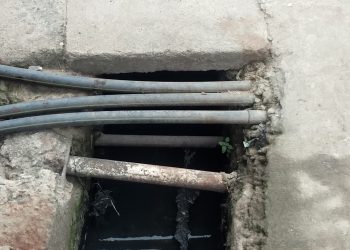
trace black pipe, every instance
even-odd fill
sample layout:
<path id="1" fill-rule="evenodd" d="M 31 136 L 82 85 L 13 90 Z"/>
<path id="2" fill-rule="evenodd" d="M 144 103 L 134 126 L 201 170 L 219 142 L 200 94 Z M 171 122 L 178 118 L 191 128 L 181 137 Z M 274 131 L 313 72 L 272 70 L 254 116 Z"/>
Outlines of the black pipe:
<path id="1" fill-rule="evenodd" d="M 250 89 L 250 81 L 227 81 L 205 82 L 161 82 L 139 81 L 117 80 L 94 78 L 57 74 L 26 69 L 2 65 L 0 65 L 0 76 L 8 78 L 18 79 L 31 82 L 35 82 L 43 84 L 70 88 L 89 89 L 105 91 L 135 93 L 174 93 L 185 92 L 189 93 L 208 92 L 243 91 Z"/>
<path id="2" fill-rule="evenodd" d="M 118 95 L 88 96 L 65 98 L 46 100 L 34 101 L 0 106 L 0 118 L 5 118 L 13 116 L 24 116 L 46 112 L 50 112 L 69 111 L 83 109 L 110 108 L 143 107 L 177 106 L 247 106 L 254 103 L 254 95 L 247 92 L 227 92 L 225 93 L 205 93 L 207 94 L 195 93 L 167 94 L 140 94 Z"/>
<path id="3" fill-rule="evenodd" d="M 116 124 L 258 124 L 266 120 L 266 112 L 257 110 L 227 111 L 190 111 L 186 110 L 180 111 L 149 110 L 145 111 L 110 111 L 88 112 L 70 113 L 46 115 L 13 119 L 10 120 L 0 121 L 0 134 L 25 131 L 29 130 L 44 129 L 56 127 L 73 126 L 86 126 L 93 125 Z"/>

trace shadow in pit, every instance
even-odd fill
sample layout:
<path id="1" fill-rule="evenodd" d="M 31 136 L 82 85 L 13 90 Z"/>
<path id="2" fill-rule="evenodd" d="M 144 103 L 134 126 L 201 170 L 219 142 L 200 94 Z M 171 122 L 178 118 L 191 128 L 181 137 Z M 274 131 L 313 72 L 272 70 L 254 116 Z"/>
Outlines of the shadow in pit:
<path id="1" fill-rule="evenodd" d="M 86 222 L 80 249 L 136 249 L 179 249 L 179 243 L 175 240 L 177 206 L 176 201 L 177 194 L 179 189 L 168 187 L 96 179 L 91 182 L 99 184 L 92 185 L 90 194 L 92 198 L 101 190 L 107 191 L 112 199 L 117 212 L 110 205 L 103 213 L 96 216 L 92 205 L 88 213 L 93 216 L 88 216 Z M 189 223 L 190 232 L 188 249 L 214 250 L 224 249 L 225 235 L 224 221 L 226 214 L 222 205 L 226 200 L 226 195 L 212 192 L 201 191 L 198 197 L 190 208 Z M 98 147 L 96 151 L 96 157 L 115 160 L 129 161 L 180 167 L 184 165 L 184 149 L 145 148 L 111 147 Z M 194 149 L 195 154 L 189 168 L 217 171 L 223 171 L 224 167 L 228 162 L 227 158 L 218 149 Z"/>

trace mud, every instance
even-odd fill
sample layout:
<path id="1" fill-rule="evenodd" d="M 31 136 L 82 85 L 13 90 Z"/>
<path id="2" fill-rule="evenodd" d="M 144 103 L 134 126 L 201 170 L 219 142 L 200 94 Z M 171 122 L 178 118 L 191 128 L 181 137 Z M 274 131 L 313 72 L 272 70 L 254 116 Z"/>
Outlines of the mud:
<path id="1" fill-rule="evenodd" d="M 231 226 L 229 230 L 227 244 L 231 250 L 262 249 L 266 241 L 267 236 L 266 229 L 265 201 L 266 197 L 266 180 L 267 178 L 265 169 L 268 161 L 266 156 L 268 149 L 268 145 L 273 142 L 275 136 L 282 132 L 282 128 L 280 120 L 280 114 L 281 107 L 279 101 L 281 94 L 279 88 L 272 83 L 271 79 L 276 73 L 269 62 L 256 62 L 246 66 L 240 70 L 227 73 L 228 78 L 234 78 L 238 80 L 249 80 L 253 81 L 253 92 L 256 96 L 254 109 L 265 110 L 268 112 L 268 122 L 265 124 L 256 125 L 243 129 L 243 144 L 237 143 L 236 142 L 231 164 L 237 171 L 238 176 L 237 181 L 233 182 L 230 188 Z"/>

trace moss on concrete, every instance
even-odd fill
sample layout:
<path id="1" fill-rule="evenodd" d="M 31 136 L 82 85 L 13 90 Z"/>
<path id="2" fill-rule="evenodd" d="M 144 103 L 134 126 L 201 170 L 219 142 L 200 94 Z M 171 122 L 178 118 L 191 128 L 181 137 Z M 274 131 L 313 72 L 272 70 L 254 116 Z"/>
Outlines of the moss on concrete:
<path id="1" fill-rule="evenodd" d="M 84 218 L 83 220 L 86 210 L 87 206 L 86 205 L 87 198 L 87 194 L 84 190 L 84 188 L 85 184 L 82 184 L 82 188 L 83 190 L 81 192 L 80 197 L 77 201 L 73 209 L 73 214 L 71 224 L 69 231 L 69 236 L 68 249 L 71 250 L 77 250 L 79 246 L 82 229 L 84 222 Z"/>

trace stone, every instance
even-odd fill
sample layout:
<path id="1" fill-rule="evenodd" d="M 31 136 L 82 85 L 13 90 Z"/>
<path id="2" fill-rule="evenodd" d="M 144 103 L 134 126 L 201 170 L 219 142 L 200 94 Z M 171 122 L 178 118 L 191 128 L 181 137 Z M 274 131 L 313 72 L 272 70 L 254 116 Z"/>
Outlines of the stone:
<path id="1" fill-rule="evenodd" d="M 61 177 L 62 169 L 67 160 L 68 149 L 71 155 L 89 156 L 91 148 L 90 136 L 91 132 L 89 127 L 84 128 L 60 128 L 49 130 L 36 131 L 5 135 L 0 138 L 0 246 L 4 245 L 4 249 L 17 249 L 21 250 L 34 249 L 51 249 L 55 250 L 76 249 L 82 227 L 85 202 L 83 182 L 70 177 L 65 178 Z M 58 98 L 88 94 L 83 91 L 53 88 L 14 81 L 0 80 L 0 93 L 4 93 L 6 103 L 10 103 L 52 98 Z"/>
<path id="2" fill-rule="evenodd" d="M 82 195 L 82 188 L 76 183 L 70 181 L 63 184 L 62 179 L 59 175 L 47 169 L 39 169 L 36 175 L 21 174 L 15 180 L 3 179 L 5 189 L 0 189 L 0 196 L 6 194 L 8 198 L 0 203 L 0 244 L 4 244 L 11 249 L 25 250 L 28 249 L 39 249 L 37 250 L 51 249 L 55 250 L 76 249 L 69 246 L 73 244 L 76 245 L 74 232 L 71 231 L 77 229 L 76 224 L 83 224 L 79 217 Z"/>
<path id="3" fill-rule="evenodd" d="M 82 205 L 83 190 L 81 184 L 72 179 L 66 181 L 60 176 L 70 144 L 67 134 L 60 133 L 53 131 L 41 131 L 39 132 L 31 132 L 9 135 L 5 137 L 1 144 L 0 151 L 0 167 L 2 171 L 0 179 L 0 242 L 16 249 L 67 249 L 70 244 L 77 245 L 75 233 L 79 233 L 79 229 L 83 223 L 80 218 L 82 211 L 76 208 Z M 68 130 L 71 136 L 75 135 L 72 130 Z M 76 135 L 82 131 L 75 130 Z"/>
<path id="4" fill-rule="evenodd" d="M 293 1 L 293 6 L 286 2 L 272 0 L 262 2 L 261 7 L 269 17 L 267 20 L 272 41 L 272 47 L 275 70 L 283 73 L 283 77 L 270 80 L 283 83 L 284 95 L 281 103 L 282 111 L 283 134 L 277 137 L 269 151 L 267 202 L 267 210 L 268 240 L 264 250 L 291 250 L 296 249 L 320 250 L 331 249 L 335 250 L 350 249 L 349 237 L 350 233 L 350 183 L 349 179 L 350 145 L 349 128 L 350 120 L 350 87 L 349 83 L 350 73 L 349 55 L 350 51 L 350 2 L 329 0 L 311 1 Z"/>
<path id="5" fill-rule="evenodd" d="M 251 61 L 264 59 L 268 55 L 269 45 L 264 17 L 255 0 L 204 0 L 199 2 L 194 0 L 181 1 L 175 0 L 148 0 L 144 1 L 130 0 L 103 0 L 99 1 L 89 0 L 68 0 L 67 27 L 67 41 L 66 50 L 69 69 L 76 71 L 92 74 L 132 72 L 149 72 L 163 70 L 181 71 L 210 70 L 223 70 L 241 67 Z"/>
<path id="6" fill-rule="evenodd" d="M 76 249 L 79 235 L 83 222 L 82 218 L 84 211 L 84 190 L 81 182 L 69 177 L 65 178 L 60 175 L 66 160 L 67 152 L 71 144 L 68 137 L 73 137 L 81 144 L 89 144 L 89 141 L 81 141 L 85 130 L 68 128 L 67 129 L 42 131 L 38 132 L 27 132 L 5 136 L 0 145 L 0 186 L 0 242 L 15 249 L 63 249 Z M 84 155 L 85 152 L 78 152 Z"/>
<path id="7" fill-rule="evenodd" d="M 65 43 L 65 34 L 66 0 L 50 0 L 46 1 L 34 0 L 30 1 L 22 0 L 15 1 L 7 0 L 1 1 L 0 16 L 0 63 L 4 64 L 21 66 L 26 67 L 33 65 L 48 66 L 60 66 L 62 63 L 64 46 L 59 43 Z"/>

